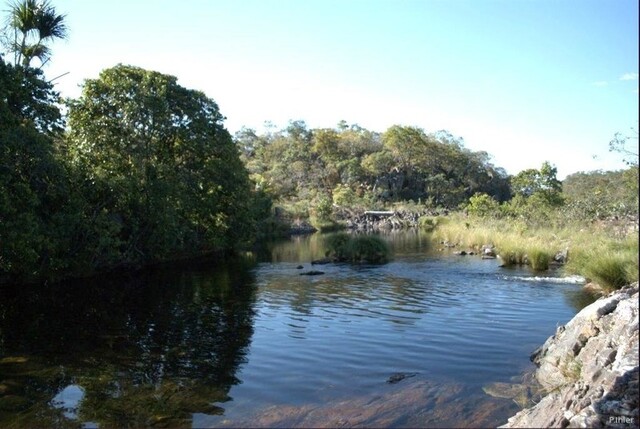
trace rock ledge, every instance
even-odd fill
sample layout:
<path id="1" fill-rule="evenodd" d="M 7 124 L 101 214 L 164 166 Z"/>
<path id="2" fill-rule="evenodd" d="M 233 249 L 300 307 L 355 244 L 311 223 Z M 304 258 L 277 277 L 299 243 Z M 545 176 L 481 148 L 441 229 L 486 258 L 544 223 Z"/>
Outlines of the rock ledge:
<path id="1" fill-rule="evenodd" d="M 639 369 L 639 353 L 638 282 L 601 298 L 581 311 L 564 326 L 559 327 L 554 335 L 547 340 L 543 346 L 534 352 L 532 359 L 537 366 L 536 377 L 548 393 L 534 406 L 521 411 L 509 419 L 504 428 L 539 427 L 622 428 L 639 427 L 639 398 L 638 391 Z"/>

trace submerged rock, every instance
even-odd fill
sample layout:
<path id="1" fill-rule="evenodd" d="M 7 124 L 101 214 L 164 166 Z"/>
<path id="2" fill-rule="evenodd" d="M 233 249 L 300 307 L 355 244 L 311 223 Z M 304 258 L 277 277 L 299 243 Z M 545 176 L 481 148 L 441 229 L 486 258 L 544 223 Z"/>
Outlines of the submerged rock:
<path id="1" fill-rule="evenodd" d="M 543 346 L 534 352 L 532 359 L 537 366 L 536 377 L 548 394 L 537 404 L 516 414 L 503 427 L 630 427 L 638 424 L 640 404 L 638 390 L 639 356 L 639 323 L 638 282 L 600 299 L 582 310 L 564 326 L 559 327 L 556 333 L 545 342 Z"/>
<path id="2" fill-rule="evenodd" d="M 482 387 L 483 391 L 490 396 L 498 398 L 512 399 L 520 408 L 525 408 L 533 405 L 539 401 L 543 392 L 541 385 L 536 381 L 533 374 L 526 374 L 525 376 L 512 379 L 513 383 L 496 382 L 488 384 Z"/>
<path id="3" fill-rule="evenodd" d="M 321 271 L 311 270 L 312 271 L 305 272 L 298 274 L 301 275 L 312 276 L 321 275 L 325 274 L 325 273 Z"/>
<path id="4" fill-rule="evenodd" d="M 399 382 L 407 378 L 409 378 L 413 377 L 417 375 L 417 373 L 397 373 L 393 374 L 388 378 L 386 382 L 390 384 L 394 384 Z"/>

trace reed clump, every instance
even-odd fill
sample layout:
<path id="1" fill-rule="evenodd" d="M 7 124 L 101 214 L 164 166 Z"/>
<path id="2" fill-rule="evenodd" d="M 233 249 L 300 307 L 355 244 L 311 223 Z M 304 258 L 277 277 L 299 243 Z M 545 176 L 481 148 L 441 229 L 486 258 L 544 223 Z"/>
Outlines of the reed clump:
<path id="1" fill-rule="evenodd" d="M 390 256 L 390 250 L 386 241 L 376 235 L 360 235 L 354 236 L 344 233 L 338 233 L 327 237 L 326 244 L 329 254 L 333 256 L 336 260 L 357 263 L 363 262 L 372 263 L 382 263 L 387 262 Z"/>

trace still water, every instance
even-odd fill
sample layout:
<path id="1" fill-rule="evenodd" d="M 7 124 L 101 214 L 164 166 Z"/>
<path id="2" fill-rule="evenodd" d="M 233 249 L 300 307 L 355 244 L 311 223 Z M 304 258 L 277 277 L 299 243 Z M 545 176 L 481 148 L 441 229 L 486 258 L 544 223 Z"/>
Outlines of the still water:
<path id="1" fill-rule="evenodd" d="M 300 237 L 267 246 L 257 253 L 226 264 L 202 263 L 184 267 L 158 268 L 133 275 L 118 275 L 57 285 L 0 288 L 0 427 L 116 427 L 137 426 L 182 427 L 322 427 L 350 426 L 379 427 L 482 427 L 499 425 L 520 409 L 512 399 L 487 396 L 481 386 L 494 382 L 513 382 L 532 368 L 528 355 L 592 299 L 584 294 L 579 283 L 555 273 L 537 277 L 526 269 L 501 269 L 495 260 L 456 256 L 431 248 L 428 237 L 415 231 L 385 236 L 394 251 L 392 261 L 386 265 L 310 264 L 311 260 L 324 257 L 323 236 Z M 313 269 L 325 272 L 316 276 L 299 275 Z"/>

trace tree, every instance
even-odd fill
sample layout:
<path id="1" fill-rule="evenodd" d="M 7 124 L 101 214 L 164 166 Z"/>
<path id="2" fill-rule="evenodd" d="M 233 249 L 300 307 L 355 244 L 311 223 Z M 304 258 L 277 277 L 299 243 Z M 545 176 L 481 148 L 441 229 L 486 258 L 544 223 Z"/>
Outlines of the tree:
<path id="1" fill-rule="evenodd" d="M 70 225 L 68 207 L 70 191 L 67 172 L 63 165 L 56 156 L 54 141 L 61 127 L 60 113 L 52 102 L 57 96 L 51 84 L 41 79 L 41 71 L 5 63 L 0 55 L 0 274 L 0 278 L 7 274 L 11 280 L 33 280 L 43 275 L 53 277 L 65 269 L 68 260 L 64 256 L 72 234 L 66 228 Z"/>
<path id="2" fill-rule="evenodd" d="M 488 195 L 483 193 L 477 193 L 471 197 L 467 206 L 467 210 L 469 214 L 478 216 L 483 217 L 491 216 L 495 216 L 499 215 L 500 211 L 500 205 L 495 199 Z"/>
<path id="3" fill-rule="evenodd" d="M 639 159 L 638 148 L 638 130 L 631 128 L 632 135 L 626 136 L 619 132 L 615 134 L 613 139 L 609 143 L 609 151 L 619 153 L 624 156 L 624 161 L 628 166 L 637 168 Z M 629 140 L 635 140 L 634 149 L 630 149 L 626 146 Z"/>
<path id="4" fill-rule="evenodd" d="M 49 60 L 51 51 L 47 44 L 56 39 L 66 39 L 68 31 L 65 22 L 65 15 L 58 14 L 49 1 L 28 0 L 17 1 L 11 5 L 8 24 L 6 30 L 9 50 L 14 53 L 14 64 L 20 64 L 25 67 L 29 67 L 34 58 L 38 58 L 42 66 Z"/>
<path id="5" fill-rule="evenodd" d="M 533 169 L 524 170 L 517 174 L 511 181 L 514 194 L 527 198 L 540 199 L 552 206 L 557 206 L 562 204 L 562 183 L 557 178 L 557 168 L 551 165 L 549 162 L 545 161 L 539 170 Z"/>
<path id="6" fill-rule="evenodd" d="M 602 172 L 604 171 L 580 172 L 570 175 L 564 180 L 562 185 L 568 208 L 574 217 L 593 219 L 613 216 L 638 215 L 638 190 L 637 167 L 631 167 L 626 170 Z"/>
<path id="7" fill-rule="evenodd" d="M 247 172 L 240 161 L 239 152 L 222 123 L 223 118 L 216 103 L 201 92 L 180 87 L 175 77 L 131 66 L 119 65 L 101 72 L 99 78 L 85 81 L 82 97 L 69 103 L 69 126 L 68 150 L 75 167 L 82 171 L 88 192 L 86 197 L 91 213 L 104 212 L 114 228 L 105 232 L 112 235 L 112 242 L 123 261 L 135 263 L 200 254 L 204 252 L 233 248 L 249 240 L 253 232 L 249 203 L 250 187 Z"/>

